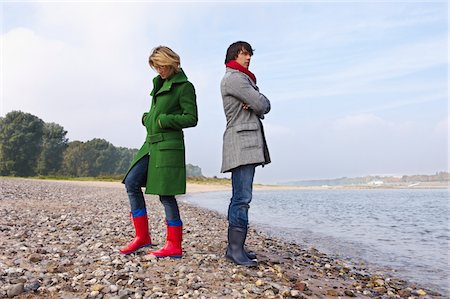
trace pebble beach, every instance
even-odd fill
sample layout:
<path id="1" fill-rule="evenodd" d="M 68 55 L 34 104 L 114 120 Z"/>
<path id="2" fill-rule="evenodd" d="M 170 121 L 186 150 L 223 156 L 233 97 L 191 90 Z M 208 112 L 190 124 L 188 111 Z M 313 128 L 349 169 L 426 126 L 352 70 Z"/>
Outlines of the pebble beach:
<path id="1" fill-rule="evenodd" d="M 417 285 L 380 272 L 372 273 L 361 265 L 353 265 L 349 262 L 328 256 L 312 248 L 305 248 L 267 235 L 251 225 L 246 243 L 249 249 L 256 252 L 258 257 L 258 267 L 250 268 L 234 265 L 225 259 L 227 221 L 223 215 L 178 201 L 184 226 L 183 259 L 158 259 L 147 252 L 158 249 L 165 243 L 165 225 L 163 208 L 156 196 L 146 196 L 150 230 L 154 247 L 143 248 L 130 255 L 121 255 L 118 249 L 132 240 L 135 232 L 129 218 L 128 200 L 123 184 L 111 182 L 56 181 L 12 178 L 0 178 L 0 298 L 109 298 L 113 299 L 142 298 L 367 298 L 449 298 L 424 286 Z M 187 192 L 203 192 L 229 190 L 230 187 L 222 185 L 190 184 Z"/>

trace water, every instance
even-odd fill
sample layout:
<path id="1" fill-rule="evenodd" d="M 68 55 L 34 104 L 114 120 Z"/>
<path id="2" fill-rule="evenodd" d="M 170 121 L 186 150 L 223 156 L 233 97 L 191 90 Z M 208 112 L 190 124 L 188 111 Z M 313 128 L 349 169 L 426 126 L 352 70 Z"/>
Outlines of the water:
<path id="1" fill-rule="evenodd" d="M 433 289 L 448 295 L 450 291 L 449 280 L 450 266 L 449 190 L 443 189 L 371 189 L 367 190 L 315 190 L 255 191 L 249 214 L 251 224 L 256 225 L 267 232 L 306 247 L 314 247 L 328 254 L 348 259 L 356 263 L 364 262 L 376 269 L 380 267 L 396 271 L 394 275 Z M 184 197 L 187 202 L 226 214 L 231 192 L 213 192 L 188 195 Z"/>

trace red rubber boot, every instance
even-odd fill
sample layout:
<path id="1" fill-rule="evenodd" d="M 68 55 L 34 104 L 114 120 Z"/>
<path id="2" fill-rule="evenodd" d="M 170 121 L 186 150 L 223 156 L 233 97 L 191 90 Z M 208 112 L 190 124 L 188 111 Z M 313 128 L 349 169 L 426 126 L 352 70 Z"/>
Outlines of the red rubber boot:
<path id="1" fill-rule="evenodd" d="M 130 254 L 134 252 L 140 248 L 145 247 L 151 245 L 151 238 L 149 233 L 148 224 L 148 219 L 146 209 L 140 209 L 142 210 L 131 211 L 132 218 L 135 229 L 135 237 L 131 243 L 124 247 L 120 249 L 120 253 L 125 254 Z"/>
<path id="2" fill-rule="evenodd" d="M 150 253 L 159 258 L 167 257 L 174 258 L 182 258 L 182 224 L 181 220 L 176 220 L 174 221 L 166 221 L 167 225 L 167 233 L 166 242 L 165 246 L 161 249 L 156 251 L 150 252 Z"/>

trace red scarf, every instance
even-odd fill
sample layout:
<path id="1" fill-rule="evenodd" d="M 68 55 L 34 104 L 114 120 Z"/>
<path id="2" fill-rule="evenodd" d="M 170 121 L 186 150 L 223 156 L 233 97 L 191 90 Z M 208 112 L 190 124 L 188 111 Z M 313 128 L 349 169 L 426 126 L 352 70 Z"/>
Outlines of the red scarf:
<path id="1" fill-rule="evenodd" d="M 228 67 L 239 71 L 249 76 L 253 81 L 256 85 L 256 79 L 255 75 L 246 68 L 244 67 L 235 60 L 230 60 L 227 64 L 226 62 L 226 67 Z"/>

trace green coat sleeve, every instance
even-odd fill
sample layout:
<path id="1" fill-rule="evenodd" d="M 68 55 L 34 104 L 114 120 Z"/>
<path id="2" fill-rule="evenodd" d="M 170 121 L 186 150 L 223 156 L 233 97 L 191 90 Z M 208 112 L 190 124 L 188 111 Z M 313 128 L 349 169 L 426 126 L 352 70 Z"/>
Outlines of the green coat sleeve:
<path id="1" fill-rule="evenodd" d="M 161 128 L 166 129 L 175 129 L 179 130 L 183 128 L 192 127 L 197 125 L 198 118 L 196 100 L 196 96 L 194 87 L 189 81 L 186 85 L 185 83 L 181 92 L 179 102 L 182 112 L 181 114 L 161 114 L 159 117 L 159 124 Z"/>

